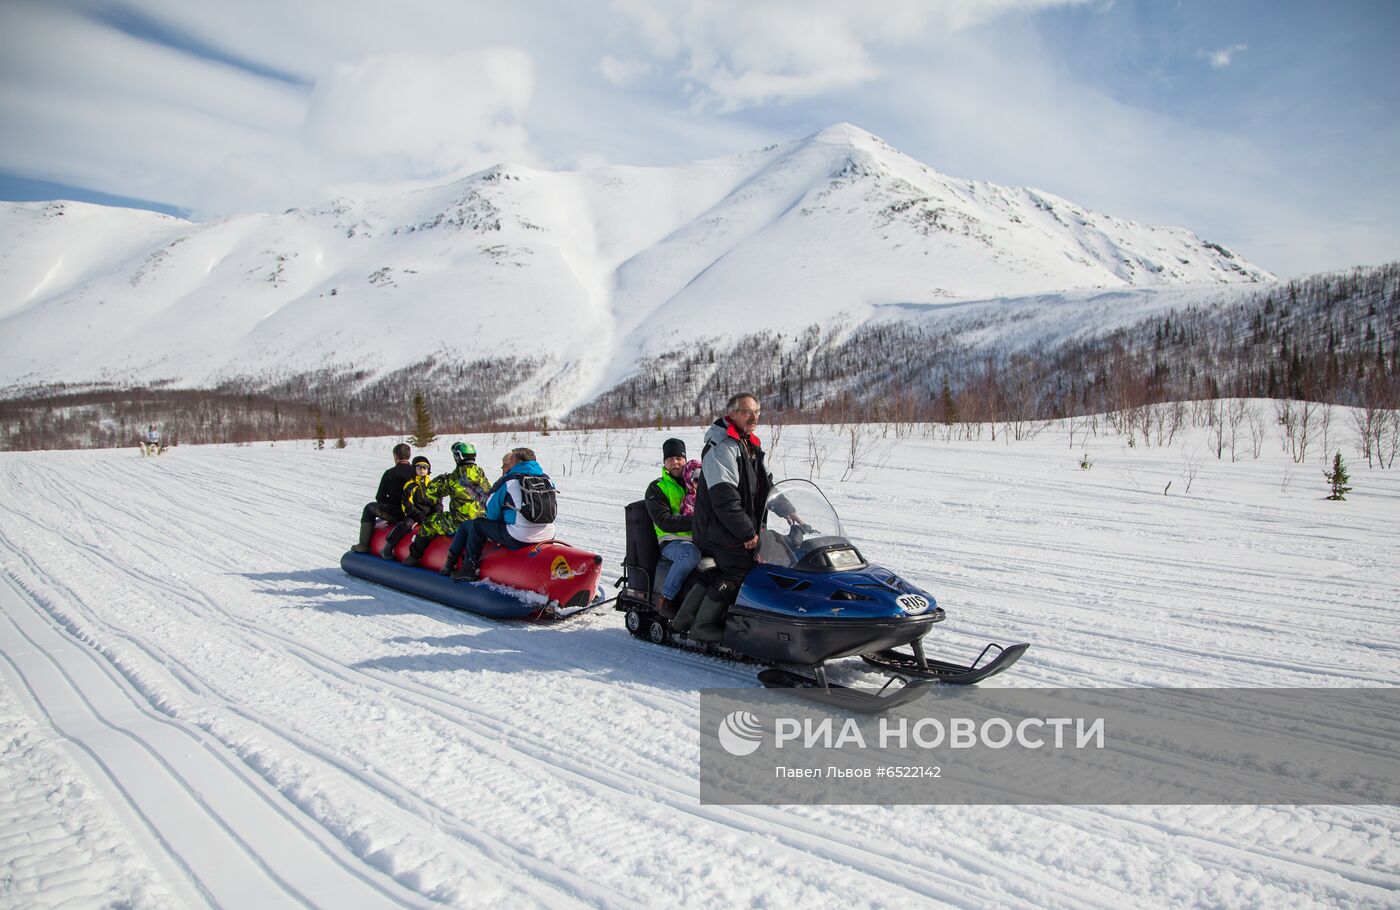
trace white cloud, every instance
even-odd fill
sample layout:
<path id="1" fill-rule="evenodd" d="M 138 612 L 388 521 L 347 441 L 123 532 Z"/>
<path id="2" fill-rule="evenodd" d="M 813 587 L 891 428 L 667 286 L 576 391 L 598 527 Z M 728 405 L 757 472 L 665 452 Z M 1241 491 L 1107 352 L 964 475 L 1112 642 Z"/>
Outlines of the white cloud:
<path id="1" fill-rule="evenodd" d="M 328 159 L 341 160 L 341 168 L 365 169 L 387 181 L 430 177 L 485 166 L 503 160 L 526 160 L 533 157 L 523 119 L 535 86 L 531 56 L 518 48 L 492 48 L 439 56 L 401 54 L 374 56 L 338 66 L 317 84 L 308 107 L 302 134 L 310 148 Z"/>
<path id="2" fill-rule="evenodd" d="M 1212 67 L 1217 69 L 1229 67 L 1233 62 L 1234 56 L 1249 49 L 1246 44 L 1235 44 L 1227 47 L 1212 51 L 1201 51 L 1198 55 L 1207 59 Z"/>
<path id="3" fill-rule="evenodd" d="M 635 85 L 655 70 L 649 62 L 633 58 L 621 59 L 608 54 L 602 57 L 598 65 L 599 72 L 615 87 L 624 87 Z"/>
<path id="4" fill-rule="evenodd" d="M 1278 110 L 1296 111 L 1299 92 L 1217 78 L 1208 90 L 1247 92 L 1229 109 L 1262 112 L 1242 117 L 1201 92 L 1155 106 L 1177 67 L 1239 66 L 1244 43 L 1213 51 L 1175 46 L 1162 80 L 1149 86 L 1132 67 L 1159 34 L 1128 9 L 1115 31 L 1075 33 L 1100 66 L 1070 66 L 1036 10 L 1080 0 L 890 0 L 862 5 L 843 0 L 545 0 L 523 6 L 479 0 L 249 0 L 228 4 L 165 0 L 0 0 L 0 171 L 185 207 L 204 217 L 311 204 L 338 195 L 447 179 L 503 160 L 560 168 L 610 163 L 668 164 L 753 149 L 848 121 L 876 132 L 916 158 L 955 176 L 1037 186 L 1113 215 L 1187 226 L 1283 272 L 1362 248 L 1379 249 L 1396 237 L 1395 119 L 1386 93 L 1349 90 L 1375 100 L 1367 115 L 1340 120 L 1347 128 L 1280 135 Z M 1314 106 L 1354 110 L 1331 88 L 1318 81 Z M 1337 226 L 1347 212 L 1380 215 L 1378 227 Z M 1311 60 L 1345 78 L 1345 61 Z M 1192 14 L 1200 27 L 1217 25 L 1206 10 Z M 1093 70 L 1102 92 L 1075 72 Z M 1109 0 L 1084 0 L 1113 16 Z"/>
<path id="5" fill-rule="evenodd" d="M 882 49 L 907 46 L 933 35 L 949 34 L 1012 12 L 1083 2 L 1078 0 L 889 0 L 874 7 L 837 0 L 686 0 L 660 5 L 649 0 L 614 0 L 613 8 L 634 27 L 657 58 L 673 64 L 677 76 L 692 84 L 699 104 L 727 112 L 768 103 L 804 99 L 869 83 L 883 74 L 878 55 Z"/>
<path id="6" fill-rule="evenodd" d="M 94 188 L 105 192 L 185 206 L 198 205 L 196 184 L 232 151 L 282 158 L 296 143 L 286 137 L 301 120 L 305 100 L 295 88 L 134 38 L 57 7 L 18 3 L 6 6 L 0 33 L 0 167 L 27 176 Z"/>
<path id="7" fill-rule="evenodd" d="M 1394 229 L 1365 238 L 1363 229 L 1347 229 L 1321 213 L 1303 193 L 1287 151 L 1264 140 L 1222 128 L 1207 128 L 1121 102 L 1104 92 L 1065 78 L 1031 44 L 1011 46 L 959 37 L 925 48 L 919 59 L 893 63 L 890 80 L 905 87 L 898 97 L 866 102 L 884 108 L 884 117 L 901 127 L 883 137 L 947 175 L 1042 189 L 1102 213 L 1140 222 L 1183 227 L 1211 241 L 1225 244 L 1260 266 L 1285 276 L 1329 268 L 1328 262 L 1381 262 L 1394 256 L 1377 250 Z"/>

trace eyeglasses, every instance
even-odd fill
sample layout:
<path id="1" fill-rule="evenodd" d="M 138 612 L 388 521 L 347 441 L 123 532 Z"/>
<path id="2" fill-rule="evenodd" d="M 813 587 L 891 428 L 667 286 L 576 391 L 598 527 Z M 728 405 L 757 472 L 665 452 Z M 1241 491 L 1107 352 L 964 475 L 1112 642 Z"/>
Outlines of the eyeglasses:
<path id="1" fill-rule="evenodd" d="M 415 467 L 415 471 L 429 472 L 430 468 L 428 465 L 418 465 Z"/>
<path id="2" fill-rule="evenodd" d="M 762 410 L 760 409 L 737 408 L 734 413 L 751 415 L 756 418 L 760 416 Z"/>

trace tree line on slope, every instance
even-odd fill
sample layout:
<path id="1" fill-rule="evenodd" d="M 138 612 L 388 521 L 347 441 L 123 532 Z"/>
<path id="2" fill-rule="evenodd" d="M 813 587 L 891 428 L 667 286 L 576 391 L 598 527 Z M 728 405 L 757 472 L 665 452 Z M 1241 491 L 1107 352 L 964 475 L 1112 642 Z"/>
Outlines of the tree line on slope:
<path id="1" fill-rule="evenodd" d="M 569 416 L 569 422 L 590 425 L 639 425 L 653 420 L 680 423 L 714 416 L 730 390 L 749 387 L 763 394 L 765 411 L 784 414 L 784 420 L 843 423 L 861 420 L 976 424 L 1054 420 L 1077 415 L 1114 412 L 1163 402 L 1247 398 L 1288 399 L 1392 410 L 1400 406 L 1400 268 L 1400 264 L 1315 276 L 1262 290 L 1241 302 L 1226 306 L 1180 308 L 1115 330 L 1055 343 L 1035 343 L 1021 348 L 972 345 L 964 339 L 996 326 L 994 315 L 961 324 L 956 332 L 930 322 L 894 322 L 853 328 L 812 326 L 794 336 L 763 332 L 722 347 L 703 344 L 684 354 L 649 361 L 632 377 Z"/>
<path id="2" fill-rule="evenodd" d="M 1163 402 L 1261 398 L 1353 406 L 1386 421 L 1400 410 L 1400 262 L 1384 266 L 1315 276 L 1265 288 L 1236 304 L 1179 308 L 1121 328 L 1065 341 L 1016 347 L 972 344 L 977 331 L 999 328 L 993 315 L 960 324 L 956 333 L 931 321 L 912 320 L 859 326 L 810 326 L 793 333 L 761 333 L 721 345 L 709 342 L 640 363 L 635 374 L 566 417 L 567 425 L 591 428 L 699 423 L 714 419 L 733 389 L 751 389 L 762 395 L 767 416 L 790 423 L 933 422 L 977 432 L 985 425 L 1017 435 L 1034 422 L 1094 414 L 1124 414 Z M 244 443 L 265 440 L 404 434 L 412 430 L 415 392 L 421 393 L 442 433 L 542 428 L 541 414 L 566 394 L 569 377 L 555 357 L 466 359 L 443 353 L 387 374 L 336 366 L 276 378 L 239 376 L 211 389 L 178 389 L 160 383 L 144 388 L 45 388 L 20 392 L 0 402 L 0 447 L 9 450 L 130 446 L 149 422 L 159 424 L 169 442 Z"/>

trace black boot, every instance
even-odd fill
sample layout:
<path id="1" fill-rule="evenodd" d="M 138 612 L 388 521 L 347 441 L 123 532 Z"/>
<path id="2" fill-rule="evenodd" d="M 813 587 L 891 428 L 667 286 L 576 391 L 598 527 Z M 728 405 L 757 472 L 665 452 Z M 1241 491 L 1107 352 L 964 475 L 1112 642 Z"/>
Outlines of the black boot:
<path id="1" fill-rule="evenodd" d="M 411 545 L 409 553 L 403 564 L 408 567 L 415 567 L 419 566 L 424 553 L 428 545 L 432 538 L 419 534 L 414 539 Z"/>
<path id="2" fill-rule="evenodd" d="M 376 525 L 376 521 L 361 521 L 360 526 L 359 541 L 351 547 L 352 552 L 359 553 L 366 553 L 370 552 L 370 544 Z"/>
<path id="3" fill-rule="evenodd" d="M 695 584 L 686 595 L 675 615 L 670 621 L 670 625 L 673 632 L 682 633 L 688 632 L 696 617 L 699 606 L 706 593 L 706 587 L 701 584 Z"/>
<path id="4" fill-rule="evenodd" d="M 412 529 L 412 524 L 408 522 L 399 522 L 391 531 L 384 546 L 380 552 L 380 556 L 385 559 L 391 560 L 395 559 L 394 552 L 395 548 L 402 539 Z"/>
<path id="5" fill-rule="evenodd" d="M 689 636 L 692 640 L 702 642 L 719 642 L 723 635 L 728 604 L 713 593 L 706 593 L 698 608 L 694 619 L 690 627 Z"/>
<path id="6" fill-rule="evenodd" d="M 479 580 L 480 576 L 479 571 L 475 563 L 470 558 L 464 557 L 459 568 L 451 573 L 451 577 L 453 581 L 462 582 L 473 582 Z"/>

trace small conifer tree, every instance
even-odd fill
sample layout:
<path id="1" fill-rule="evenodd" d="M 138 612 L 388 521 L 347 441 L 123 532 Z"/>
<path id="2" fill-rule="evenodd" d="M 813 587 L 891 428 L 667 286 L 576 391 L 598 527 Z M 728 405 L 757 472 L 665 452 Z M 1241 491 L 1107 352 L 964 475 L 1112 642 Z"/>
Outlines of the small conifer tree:
<path id="1" fill-rule="evenodd" d="M 1345 501 L 1345 494 L 1353 490 L 1349 485 L 1349 476 L 1340 452 L 1338 450 L 1335 455 L 1332 470 L 1324 472 L 1324 476 L 1331 486 L 1331 491 L 1328 500 Z"/>
<path id="2" fill-rule="evenodd" d="M 322 418 L 321 412 L 318 406 L 315 411 L 315 448 L 318 450 L 324 450 L 326 442 L 326 430 Z"/>
<path id="3" fill-rule="evenodd" d="M 943 381 L 940 396 L 944 423 L 953 424 L 958 422 L 958 412 L 955 398 L 945 375 Z"/>
<path id="4" fill-rule="evenodd" d="M 348 444 L 342 432 L 337 438 L 335 444 L 335 448 L 340 449 L 346 449 Z"/>
<path id="5" fill-rule="evenodd" d="M 415 389 L 413 397 L 414 419 L 415 430 L 408 442 L 415 448 L 422 448 L 431 445 L 436 439 L 436 435 L 431 414 L 421 389 Z"/>

